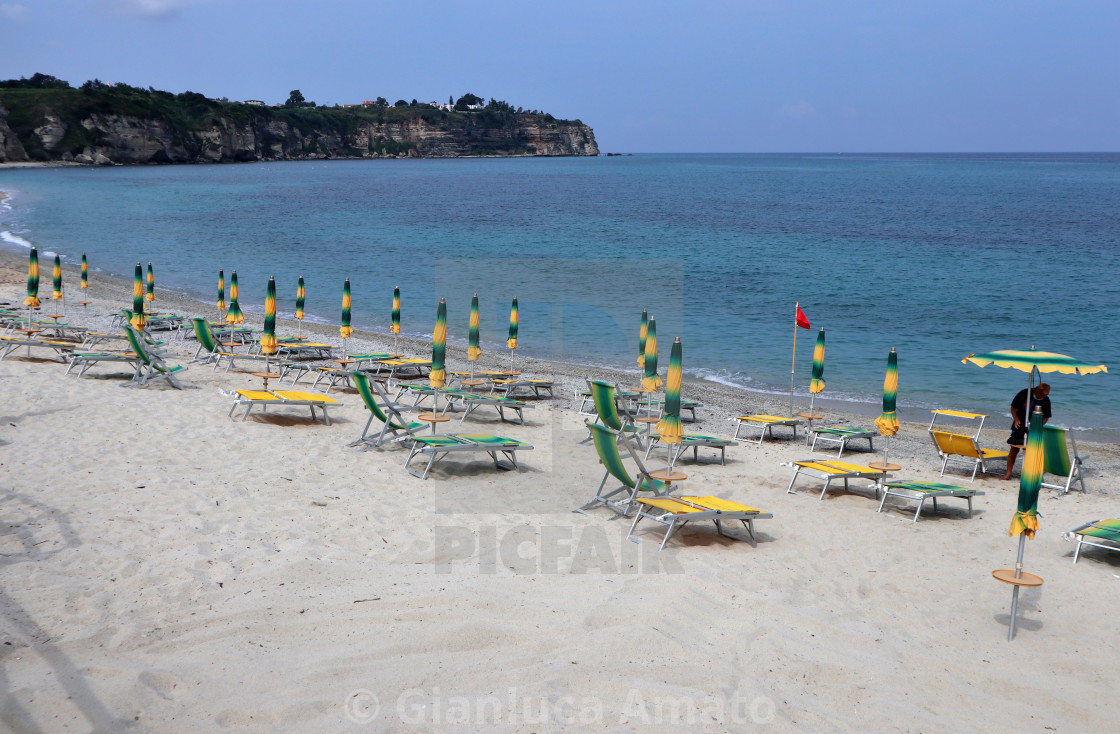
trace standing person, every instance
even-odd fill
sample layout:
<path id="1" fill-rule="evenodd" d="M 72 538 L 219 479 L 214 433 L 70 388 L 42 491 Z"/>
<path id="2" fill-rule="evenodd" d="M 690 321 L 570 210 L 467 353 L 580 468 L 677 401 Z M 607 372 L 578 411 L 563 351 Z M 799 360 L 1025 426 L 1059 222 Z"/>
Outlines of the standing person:
<path id="1" fill-rule="evenodd" d="M 1006 470 L 1003 479 L 1007 480 L 1011 478 L 1012 469 L 1021 446 L 1025 446 L 1028 429 L 1029 416 L 1037 405 L 1042 411 L 1045 423 L 1051 418 L 1051 404 L 1048 396 L 1051 388 L 1049 384 L 1041 383 L 1033 389 L 1029 406 L 1027 404 L 1027 389 L 1020 390 L 1013 399 L 1011 406 L 1012 419 L 1011 434 L 1007 442 L 1010 446 Z"/>

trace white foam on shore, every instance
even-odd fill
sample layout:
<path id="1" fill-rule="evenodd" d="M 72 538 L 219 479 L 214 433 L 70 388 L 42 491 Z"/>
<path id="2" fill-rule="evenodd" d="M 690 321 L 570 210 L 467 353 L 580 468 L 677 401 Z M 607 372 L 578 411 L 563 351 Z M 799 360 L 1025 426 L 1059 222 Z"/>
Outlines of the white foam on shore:
<path id="1" fill-rule="evenodd" d="M 29 241 L 9 231 L 5 230 L 0 232 L 0 239 L 11 244 L 28 249 L 30 249 L 34 246 Z"/>

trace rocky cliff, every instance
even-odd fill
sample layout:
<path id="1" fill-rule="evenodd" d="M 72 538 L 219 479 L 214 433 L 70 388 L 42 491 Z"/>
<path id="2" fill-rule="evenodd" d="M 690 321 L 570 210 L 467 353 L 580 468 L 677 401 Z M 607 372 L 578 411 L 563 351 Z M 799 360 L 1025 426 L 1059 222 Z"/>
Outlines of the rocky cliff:
<path id="1" fill-rule="evenodd" d="M 592 129 L 579 121 L 560 120 L 543 113 L 486 108 L 470 112 L 448 112 L 425 105 L 396 108 L 270 108 L 210 100 L 191 92 L 179 95 L 128 88 L 124 91 L 115 88 L 50 90 L 0 89 L 0 162 L 65 160 L 93 164 L 183 163 L 342 158 L 500 156 L 582 156 L 599 154 Z"/>

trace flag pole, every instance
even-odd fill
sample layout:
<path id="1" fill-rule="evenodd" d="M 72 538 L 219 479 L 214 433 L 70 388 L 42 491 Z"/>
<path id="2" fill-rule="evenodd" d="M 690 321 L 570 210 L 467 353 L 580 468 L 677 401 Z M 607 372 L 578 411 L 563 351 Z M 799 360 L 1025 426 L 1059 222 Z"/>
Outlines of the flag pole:
<path id="1" fill-rule="evenodd" d="M 795 320 L 793 344 L 793 352 L 791 362 L 791 378 L 790 389 L 789 414 L 792 419 L 793 416 L 793 401 L 794 389 L 795 369 L 796 351 L 797 331 L 799 327 L 797 323 L 797 315 L 799 311 L 799 300 L 795 305 Z"/>

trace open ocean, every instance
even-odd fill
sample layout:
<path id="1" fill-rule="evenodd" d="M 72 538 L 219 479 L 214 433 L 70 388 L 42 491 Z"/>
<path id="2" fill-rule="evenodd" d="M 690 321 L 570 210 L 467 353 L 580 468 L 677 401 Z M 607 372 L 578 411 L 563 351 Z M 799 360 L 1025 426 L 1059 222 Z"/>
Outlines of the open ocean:
<path id="1" fill-rule="evenodd" d="M 942 155 L 783 155 L 709 154 L 596 158 L 339 161 L 148 167 L 0 169 L 0 239 L 2 246 L 57 252 L 73 264 L 86 252 L 92 270 L 131 279 L 134 262 L 153 262 L 157 286 L 215 302 L 218 268 L 238 272 L 243 309 L 262 313 L 267 277 L 276 275 L 281 314 L 293 312 L 297 276 L 306 277 L 308 319 L 337 324 L 344 277 L 353 283 L 353 326 L 387 332 L 393 286 L 401 286 L 404 333 L 430 336 L 437 299 L 447 297 L 450 342 L 465 345 L 471 293 L 481 296 L 483 350 L 504 351 L 510 301 L 520 298 L 520 355 L 636 369 L 638 323 L 643 306 L 656 318 L 663 371 L 672 337 L 682 337 L 686 373 L 746 389 L 786 394 L 789 386 L 796 300 L 814 327 L 797 333 L 796 393 L 806 395 L 817 328 L 826 327 L 825 398 L 877 403 L 889 349 L 899 350 L 899 405 L 910 408 L 949 407 L 989 413 L 1000 427 L 1013 394 L 1027 384 L 1024 372 L 961 364 L 970 352 L 1037 347 L 1120 369 L 1120 162 L 1118 154 Z M 1055 424 L 1120 432 L 1116 374 L 1083 376 L 1050 375 Z M 465 367 L 463 350 L 448 350 L 451 369 Z"/>

